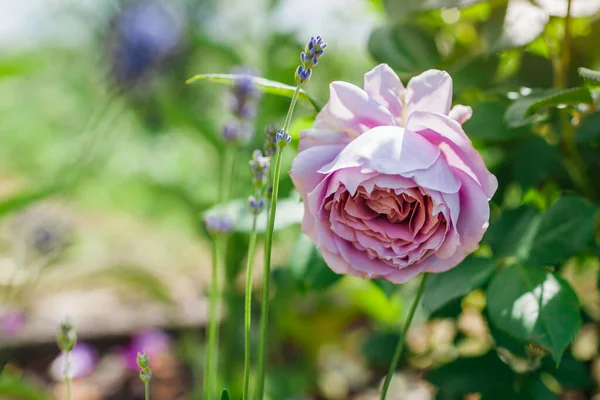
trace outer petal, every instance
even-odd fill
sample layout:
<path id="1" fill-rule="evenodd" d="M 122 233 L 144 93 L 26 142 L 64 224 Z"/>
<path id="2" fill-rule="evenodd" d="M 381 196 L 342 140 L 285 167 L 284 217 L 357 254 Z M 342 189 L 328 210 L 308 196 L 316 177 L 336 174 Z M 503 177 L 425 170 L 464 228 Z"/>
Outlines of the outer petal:
<path id="1" fill-rule="evenodd" d="M 447 72 L 438 70 L 428 70 L 410 80 L 407 87 L 407 92 L 406 101 L 408 105 L 408 115 L 416 111 L 427 111 L 440 113 L 448 115 L 452 101 L 452 80 L 450 76 Z"/>
<path id="2" fill-rule="evenodd" d="M 345 145 L 351 141 L 353 137 L 345 132 L 326 129 L 320 129 L 315 127 L 315 128 L 310 129 L 300 132 L 299 153 L 307 149 L 315 146 L 330 145 L 334 144 Z"/>
<path id="3" fill-rule="evenodd" d="M 336 159 L 319 170 L 320 173 L 327 174 L 340 169 L 362 166 L 364 172 L 376 171 L 384 174 L 395 175 L 401 175 L 411 171 L 430 168 L 440 156 L 440 150 L 418 134 L 399 127 L 386 126 L 372 129 L 366 132 L 354 140 L 344 148 Z"/>
<path id="4" fill-rule="evenodd" d="M 315 216 L 310 213 L 308 197 L 308 193 L 312 192 L 317 185 L 326 177 L 316 172 L 324 164 L 329 162 L 337 156 L 339 152 L 343 149 L 344 145 L 327 145 L 321 146 L 313 147 L 299 153 L 293 161 L 290 173 L 291 178 L 297 190 L 300 194 L 302 198 L 305 210 L 302 225 L 303 230 L 313 241 L 317 240 L 314 230 L 314 222 Z"/>
<path id="5" fill-rule="evenodd" d="M 330 86 L 330 97 L 329 101 L 317 116 L 315 126 L 323 128 L 326 127 L 333 130 L 346 132 L 352 136 L 356 136 L 376 126 L 384 126 L 395 125 L 395 120 L 391 113 L 381 104 L 361 89 L 349 83 L 343 82 L 333 82 Z"/>
<path id="6" fill-rule="evenodd" d="M 380 64 L 367 73 L 364 78 L 364 88 L 367 93 L 390 111 L 395 118 L 400 118 L 402 114 L 402 103 L 400 99 L 401 94 L 404 90 L 404 86 L 394 71 L 386 64 Z"/>
<path id="7" fill-rule="evenodd" d="M 449 113 L 449 117 L 455 120 L 462 125 L 472 117 L 472 108 L 468 106 L 460 105 L 461 104 L 453 106 Z"/>
<path id="8" fill-rule="evenodd" d="M 465 172 L 480 184 L 488 198 L 492 197 L 498 186 L 496 178 L 487 169 L 480 154 L 474 149 L 471 142 L 462 129 L 459 123 L 443 115 L 427 112 L 416 112 L 411 114 L 407 123 L 407 128 L 417 133 L 425 138 L 431 143 L 438 146 L 441 150 L 449 165 Z"/>
<path id="9" fill-rule="evenodd" d="M 467 174 L 461 170 L 457 169 L 455 171 L 457 177 L 461 180 L 462 184 L 459 192 L 460 204 L 460 213 L 457 228 L 459 234 L 461 238 L 461 244 L 467 254 L 476 250 L 489 224 L 490 208 L 486 194 L 480 186 Z"/>

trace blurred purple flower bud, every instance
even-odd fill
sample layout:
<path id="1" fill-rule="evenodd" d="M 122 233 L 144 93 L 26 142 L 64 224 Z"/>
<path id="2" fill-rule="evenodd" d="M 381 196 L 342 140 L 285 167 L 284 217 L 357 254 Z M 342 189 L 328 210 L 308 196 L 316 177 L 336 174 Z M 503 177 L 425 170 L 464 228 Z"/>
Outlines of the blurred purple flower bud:
<path id="1" fill-rule="evenodd" d="M 231 231 L 233 227 L 232 221 L 228 218 L 224 216 L 216 215 L 205 215 L 204 220 L 206 227 L 210 233 L 226 233 Z"/>
<path id="2" fill-rule="evenodd" d="M 6 313 L 0 319 L 0 331 L 3 335 L 8 336 L 15 336 L 19 334 L 23 328 L 26 322 L 26 317 L 23 312 L 18 310 L 14 310 Z"/>
<path id="3" fill-rule="evenodd" d="M 158 0 L 138 0 L 127 4 L 117 16 L 114 25 L 112 48 L 112 67 L 115 80 L 120 84 L 134 84 L 162 60 L 173 53 L 180 41 L 182 28 L 178 20 L 165 3 Z"/>
<path id="4" fill-rule="evenodd" d="M 70 351 L 71 357 L 70 373 L 72 378 L 81 378 L 90 375 L 94 370 L 96 366 L 98 358 L 97 352 L 91 346 L 84 343 L 77 343 L 74 348 Z M 65 379 L 65 369 L 66 353 L 62 352 L 51 364 L 49 373 L 55 381 L 61 381 Z"/>
<path id="5" fill-rule="evenodd" d="M 152 328 L 148 328 L 138 332 L 133 336 L 129 345 L 121 349 L 120 354 L 122 361 L 127 369 L 136 371 L 139 370 L 138 361 L 138 353 L 144 353 L 151 359 L 168 351 L 171 345 L 171 339 L 166 333 L 158 329 Z"/>

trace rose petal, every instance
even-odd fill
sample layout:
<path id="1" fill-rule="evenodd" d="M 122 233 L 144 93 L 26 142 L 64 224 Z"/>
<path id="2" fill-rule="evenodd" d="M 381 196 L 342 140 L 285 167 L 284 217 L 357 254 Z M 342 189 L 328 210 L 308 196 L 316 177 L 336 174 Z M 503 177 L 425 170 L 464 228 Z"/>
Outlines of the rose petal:
<path id="1" fill-rule="evenodd" d="M 467 174 L 461 170 L 457 169 L 455 173 L 462 183 L 459 193 L 460 201 L 460 216 L 456 227 L 461 239 L 461 245 L 467 253 L 475 251 L 479 246 L 479 244 L 489 224 L 490 209 L 487 197 L 482 188 Z"/>
<path id="2" fill-rule="evenodd" d="M 462 125 L 472 117 L 472 108 L 468 106 L 460 105 L 456 105 L 449 111 L 449 117 L 455 120 Z"/>
<path id="3" fill-rule="evenodd" d="M 408 115 L 416 111 L 426 111 L 440 113 L 446 115 L 449 113 L 452 101 L 452 80 L 450 76 L 447 72 L 438 70 L 428 70 L 410 80 L 407 87 L 407 93 L 406 98 L 408 110 Z"/>
<path id="4" fill-rule="evenodd" d="M 495 177 L 487 169 L 481 156 L 474 148 L 470 140 L 457 122 L 443 115 L 427 112 L 416 112 L 410 115 L 407 125 L 407 129 L 414 131 L 425 138 L 431 143 L 439 147 L 450 166 L 462 170 L 478 182 L 483 188 L 489 200 L 492 197 L 498 187 L 498 183 Z"/>
<path id="5" fill-rule="evenodd" d="M 314 128 L 299 132 L 300 139 L 299 142 L 298 151 L 301 152 L 315 146 L 332 145 L 346 145 L 354 138 L 347 133 L 318 127 L 316 123 Z"/>
<path id="6" fill-rule="evenodd" d="M 361 166 L 366 170 L 379 172 L 383 174 L 394 175 L 402 175 L 407 172 L 430 168 L 440 156 L 440 150 L 419 135 L 400 127 L 382 126 L 369 130 L 354 140 L 343 149 L 335 160 L 321 168 L 319 172 L 323 174 L 328 174 L 339 169 Z"/>
<path id="7" fill-rule="evenodd" d="M 400 118 L 402 114 L 402 103 L 400 99 L 401 94 L 404 90 L 404 86 L 394 71 L 386 64 L 380 64 L 364 75 L 364 90 L 373 98 L 388 109 L 395 118 Z"/>
<path id="8" fill-rule="evenodd" d="M 332 130 L 345 132 L 351 135 L 356 136 L 376 126 L 382 126 L 395 125 L 395 120 L 391 113 L 382 105 L 363 90 L 349 83 L 343 82 L 334 82 L 330 84 L 330 97 L 329 101 L 317 116 L 315 125 L 322 127 L 326 127 Z"/>

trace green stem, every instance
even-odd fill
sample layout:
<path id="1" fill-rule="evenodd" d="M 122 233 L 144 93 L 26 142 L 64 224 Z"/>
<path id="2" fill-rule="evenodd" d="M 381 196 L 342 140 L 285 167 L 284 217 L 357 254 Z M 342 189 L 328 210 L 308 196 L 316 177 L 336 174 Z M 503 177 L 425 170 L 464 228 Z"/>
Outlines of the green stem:
<path id="1" fill-rule="evenodd" d="M 67 351 L 65 355 L 65 372 L 66 396 L 67 400 L 71 400 L 72 398 L 71 381 L 71 352 Z"/>
<path id="2" fill-rule="evenodd" d="M 420 285 L 416 297 L 413 302 L 396 348 L 382 390 L 380 400 L 385 400 L 393 375 L 397 368 L 404 345 L 407 333 L 419 302 L 423 294 L 425 285 L 428 275 L 427 273 L 423 273 Z"/>
<path id="3" fill-rule="evenodd" d="M 149 382 L 150 381 L 146 382 L 145 383 L 145 400 L 149 400 L 150 399 Z"/>
<path id="4" fill-rule="evenodd" d="M 268 216 L 268 223 L 265 238 L 265 245 L 263 281 L 262 289 L 261 312 L 260 331 L 257 369 L 256 400 L 262 400 L 264 393 L 265 368 L 267 345 L 267 337 L 269 310 L 269 292 L 272 244 L 279 188 L 279 184 L 283 154 L 282 148 L 278 145 L 275 155 L 275 164 L 273 176 L 273 189 Z M 282 131 L 287 132 L 291 123 L 293 112 L 297 102 L 300 89 L 300 85 L 297 85 L 287 113 Z"/>
<path id="5" fill-rule="evenodd" d="M 212 241 L 212 257 L 211 280 L 211 284 L 209 302 L 209 311 L 208 332 L 206 358 L 204 377 L 205 392 L 204 399 L 212 399 L 216 385 L 217 375 L 217 364 L 218 328 L 217 314 L 218 296 L 218 270 L 219 252 L 221 240 L 221 234 L 216 234 Z"/>
<path id="6" fill-rule="evenodd" d="M 249 386 L 250 364 L 250 349 L 251 327 L 251 310 L 252 288 L 252 274 L 256 244 L 257 236 L 256 223 L 257 225 L 257 215 L 255 215 L 253 219 L 252 231 L 249 243 L 246 272 L 245 305 L 245 341 L 244 364 L 244 375 L 243 400 L 249 399 Z"/>

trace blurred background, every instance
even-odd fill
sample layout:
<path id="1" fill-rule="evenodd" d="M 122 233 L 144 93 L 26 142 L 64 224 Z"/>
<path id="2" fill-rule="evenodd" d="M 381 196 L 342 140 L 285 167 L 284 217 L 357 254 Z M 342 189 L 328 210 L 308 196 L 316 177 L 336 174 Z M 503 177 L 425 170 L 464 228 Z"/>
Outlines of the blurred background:
<path id="1" fill-rule="evenodd" d="M 55 337 L 60 321 L 69 315 L 76 327 L 80 341 L 73 354 L 74 396 L 77 400 L 142 399 L 144 394 L 135 362 L 136 351 L 147 350 L 153 362 L 152 399 L 200 399 L 210 262 L 210 241 L 201 216 L 217 203 L 226 147 L 222 132 L 231 119 L 229 87 L 204 80 L 187 86 L 185 80 L 200 73 L 226 73 L 242 65 L 269 79 L 291 85 L 301 50 L 309 36 L 322 35 L 329 46 L 306 89 L 321 105 L 328 99 L 328 82 L 342 80 L 361 85 L 364 73 L 381 61 L 391 65 L 404 81 L 429 68 L 447 69 L 453 75 L 456 101 L 474 107 L 474 118 L 464 127 L 501 183 L 492 205 L 495 213 L 527 204 L 544 209 L 563 191 L 582 192 L 591 200 L 599 198 L 600 116 L 593 107 L 582 111 L 588 121 L 575 136 L 586 171 L 592 178 L 577 177 L 561 160 L 559 142 L 545 126 L 555 124 L 554 112 L 530 116 L 514 104 L 534 92 L 582 84 L 576 67 L 599 68 L 600 0 L 572 0 L 569 64 L 560 68 L 567 0 L 176 0 L 0 0 L 0 175 L 0 399 L 64 399 L 63 374 Z M 309 241 L 299 234 L 297 198 L 287 174 L 283 174 L 280 195 L 293 205 L 278 211 L 286 217 L 276 235 L 267 388 L 269 399 L 377 399 L 377 389 L 389 363 L 403 317 L 417 287 L 338 276 L 329 271 Z M 492 398 L 493 384 L 474 372 L 488 367 L 494 378 L 534 371 L 542 372 L 538 399 L 586 399 L 594 396 L 600 377 L 598 330 L 597 248 L 590 245 L 566 273 L 586 307 L 585 325 L 572 346 L 560 374 L 533 355 L 496 349 L 500 333 L 492 333 L 485 314 L 486 297 L 482 289 L 462 291 L 432 312 L 419 309 L 401 369 L 393 383 L 389 399 Z M 243 267 L 248 237 L 238 229 L 231 235 L 224 276 L 220 359 L 222 384 L 235 394 L 240 391 L 243 356 Z M 267 124 L 282 125 L 290 100 L 267 93 L 260 98 L 247 141 L 236 146 L 237 162 L 232 178 L 231 198 L 245 199 L 252 189 L 247 162 L 253 149 L 262 147 Z M 297 131 L 311 125 L 315 112 L 309 103 L 300 103 L 291 132 L 296 146 Z M 255 290 L 261 288 L 262 244 L 258 247 Z M 295 151 L 285 151 L 284 170 L 288 170 Z M 486 242 L 477 255 L 490 257 L 490 246 Z M 490 353 L 503 353 L 502 361 L 488 358 Z"/>

